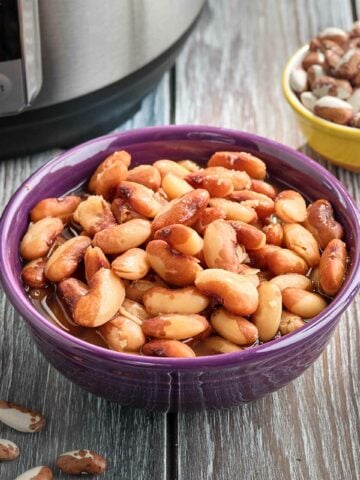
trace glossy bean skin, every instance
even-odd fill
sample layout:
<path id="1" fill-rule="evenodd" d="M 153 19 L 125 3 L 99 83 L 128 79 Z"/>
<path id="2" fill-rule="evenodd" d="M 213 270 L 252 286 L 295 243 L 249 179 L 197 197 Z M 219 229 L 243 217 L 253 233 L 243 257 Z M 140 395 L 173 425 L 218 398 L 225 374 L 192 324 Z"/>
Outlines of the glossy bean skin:
<path id="1" fill-rule="evenodd" d="M 116 221 L 113 215 L 109 204 L 105 201 L 103 197 L 98 195 L 93 195 L 88 197 L 85 201 L 81 202 L 74 213 L 74 220 L 79 223 L 85 232 L 91 237 L 106 228 L 109 228 L 116 225 Z"/>
<path id="2" fill-rule="evenodd" d="M 207 329 L 209 325 L 205 317 L 200 315 L 192 314 L 185 315 L 179 314 L 163 314 L 152 318 L 147 319 L 143 322 L 142 327 L 143 331 L 147 336 L 172 340 L 181 340 L 195 336 L 201 333 Z"/>
<path id="3" fill-rule="evenodd" d="M 215 152 L 211 157 L 208 162 L 208 167 L 215 166 L 220 166 L 231 169 L 245 171 L 251 178 L 263 180 L 266 175 L 266 165 L 262 160 L 251 154 L 246 152 Z"/>
<path id="4" fill-rule="evenodd" d="M 248 320 L 243 317 L 235 315 L 223 308 L 215 310 L 211 317 L 211 324 L 214 329 L 220 336 L 237 345 L 248 345 L 254 343 L 258 338 L 258 330 L 256 326 Z"/>
<path id="5" fill-rule="evenodd" d="M 340 223 L 335 220 L 332 206 L 327 200 L 321 199 L 312 203 L 307 209 L 307 216 L 304 225 L 313 235 L 322 249 L 325 249 L 329 242 L 334 239 L 343 239 L 343 229 Z"/>
<path id="6" fill-rule="evenodd" d="M 301 317 L 306 319 L 314 317 L 320 313 L 326 308 L 327 304 L 326 300 L 319 295 L 315 293 L 306 291 L 302 289 L 294 288 L 285 288 L 282 292 L 282 298 L 284 306 L 291 312 Z"/>
<path id="7" fill-rule="evenodd" d="M 57 218 L 46 217 L 30 225 L 20 244 L 20 255 L 26 260 L 34 260 L 38 258 L 43 257 L 48 253 L 57 236 L 64 230 L 64 226 L 61 220 Z"/>
<path id="8" fill-rule="evenodd" d="M 238 245 L 236 232 L 232 225 L 224 220 L 220 219 L 214 221 L 208 225 L 205 231 L 204 236 L 203 254 L 207 267 L 212 268 L 220 268 L 232 272 L 239 273 L 240 267 L 245 258 L 244 250 Z"/>
<path id="9" fill-rule="evenodd" d="M 282 306 L 282 295 L 280 289 L 276 284 L 269 282 L 265 282 L 258 286 L 259 300 L 258 307 L 252 318 L 254 323 L 258 330 L 259 334 L 259 339 L 262 341 L 268 341 L 274 337 L 278 331 L 281 320 Z"/>
<path id="10" fill-rule="evenodd" d="M 131 248 L 125 252 L 114 260 L 111 265 L 112 270 L 115 274 L 121 278 L 131 280 L 138 280 L 146 276 L 150 269 L 150 265 L 147 254 L 143 249 L 139 248 Z"/>
<path id="11" fill-rule="evenodd" d="M 161 176 L 159 170 L 153 166 L 149 165 L 140 165 L 135 167 L 128 171 L 126 180 L 131 182 L 135 182 L 143 185 L 155 191 L 159 189 L 161 185 Z"/>
<path id="12" fill-rule="evenodd" d="M 198 273 L 202 271 L 199 260 L 192 256 L 184 255 L 172 249 L 167 243 L 162 240 L 153 240 L 148 243 L 146 249 L 149 262 L 153 270 L 166 282 L 175 286 L 185 286 L 192 285 L 194 282 Z"/>
<path id="13" fill-rule="evenodd" d="M 118 314 L 116 317 L 99 327 L 99 332 L 111 349 L 120 352 L 124 351 L 129 352 L 138 352 L 142 348 L 146 341 L 146 339 L 141 327 L 136 323 L 129 319 Z"/>
<path id="14" fill-rule="evenodd" d="M 312 234 L 305 228 L 301 225 L 297 224 L 292 224 L 288 223 L 283 225 L 284 239 L 284 243 L 287 248 L 293 251 L 305 260 L 310 267 L 314 267 L 318 265 L 320 261 L 320 253 L 319 246 L 316 240 Z"/>
<path id="15" fill-rule="evenodd" d="M 212 296 L 222 303 L 227 310 L 237 315 L 244 316 L 254 313 L 258 305 L 258 293 L 256 288 L 252 282 L 243 275 L 241 275 L 221 269 L 208 269 L 199 273 L 196 278 L 195 283 L 198 289 L 206 295 Z"/>
<path id="16" fill-rule="evenodd" d="M 120 254 L 128 250 L 128 249 L 137 247 L 144 243 L 151 235 L 151 224 L 148 220 L 138 219 L 133 219 L 125 223 L 108 228 L 102 230 L 95 235 L 93 241 L 93 245 L 100 247 L 105 254 Z"/>
<path id="17" fill-rule="evenodd" d="M 71 215 L 76 209 L 81 201 L 81 197 L 73 195 L 68 195 L 68 196 L 56 198 L 47 198 L 42 200 L 31 210 L 30 214 L 30 218 L 32 222 L 36 222 L 41 219 L 47 217 L 56 217 L 62 220 L 68 220 Z"/>
<path id="18" fill-rule="evenodd" d="M 307 217 L 306 203 L 303 197 L 297 192 L 293 190 L 284 190 L 278 194 L 275 200 L 275 212 L 284 222 L 289 223 L 300 223 L 305 221 Z"/>
<path id="19" fill-rule="evenodd" d="M 338 239 L 332 239 L 327 245 L 321 256 L 319 268 L 319 280 L 320 286 L 323 292 L 330 296 L 336 295 L 340 289 L 343 282 L 346 270 L 347 256 L 347 252 L 345 243 Z"/>
<path id="20" fill-rule="evenodd" d="M 152 223 L 152 232 L 154 233 L 160 229 L 173 224 L 183 224 L 188 226 L 192 226 L 196 222 L 209 201 L 209 193 L 205 190 L 201 189 L 197 189 L 186 194 L 179 198 L 174 200 L 168 204 L 168 206 L 155 217 Z"/>
<path id="21" fill-rule="evenodd" d="M 172 248 L 181 253 L 185 255 L 196 256 L 202 250 L 204 245 L 204 241 L 198 233 L 192 228 L 182 224 L 173 224 L 158 230 L 156 232 L 154 236 L 154 240 L 162 240 L 169 244 Z"/>
<path id="22" fill-rule="evenodd" d="M 201 312 L 207 308 L 209 304 L 209 299 L 193 286 L 177 289 L 170 289 L 162 287 L 154 287 L 146 291 L 143 296 L 143 302 L 147 312 L 151 315 L 155 316 L 162 313 L 196 314 Z"/>
<path id="23" fill-rule="evenodd" d="M 195 352 L 187 345 L 177 340 L 158 339 L 154 339 L 145 344 L 142 349 L 143 354 L 149 356 L 162 357 L 185 358 L 192 358 L 196 357 Z"/>

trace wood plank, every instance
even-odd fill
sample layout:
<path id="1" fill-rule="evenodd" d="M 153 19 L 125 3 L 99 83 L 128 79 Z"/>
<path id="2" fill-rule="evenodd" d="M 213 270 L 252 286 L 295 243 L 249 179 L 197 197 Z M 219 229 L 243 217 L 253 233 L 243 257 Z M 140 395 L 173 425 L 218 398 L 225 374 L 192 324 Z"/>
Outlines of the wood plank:
<path id="1" fill-rule="evenodd" d="M 359 321 L 360 303 L 358 299 L 345 314 L 326 352 L 303 376 L 278 392 L 246 406 L 222 412 L 208 412 L 180 415 L 173 429 L 178 447 L 177 475 L 178 479 L 206 479 L 229 480 L 241 478 L 258 479 L 351 480 L 360 477 L 359 451 L 360 447 L 360 355 L 358 346 L 360 341 Z M 350 1 L 273 0 L 266 2 L 255 0 L 242 2 L 235 0 L 220 1 L 210 0 L 198 27 L 176 64 L 176 123 L 199 123 L 229 127 L 255 132 L 299 148 L 311 154 L 282 95 L 281 88 L 281 72 L 288 58 L 293 52 L 324 27 L 332 25 L 349 28 L 352 22 Z M 355 175 L 323 163 L 345 184 L 355 199 L 360 202 L 359 178 Z"/>
<path id="2" fill-rule="evenodd" d="M 121 478 L 143 480 L 151 478 L 162 479 L 166 478 L 167 462 L 167 433 L 166 418 L 164 414 L 148 413 L 119 406 L 98 398 L 83 391 L 56 372 L 45 360 L 36 349 L 21 319 L 9 304 L 1 289 L 0 294 L 0 365 L 1 378 L 0 387 L 0 398 L 18 402 L 43 411 L 48 419 L 48 425 L 44 433 L 29 435 L 12 431 L 4 425 L 0 425 L 0 438 L 9 438 L 18 444 L 22 452 L 20 460 L 9 463 L 0 462 L 0 479 L 11 480 L 32 466 L 44 464 L 54 466 L 56 456 L 62 452 L 80 448 L 89 448 L 99 452 L 109 459 L 109 471 L 104 478 L 117 480 Z M 54 151 L 0 163 L 0 212 L 18 185 L 33 171 L 60 151 Z M 169 75 L 167 74 L 154 92 L 147 96 L 136 116 L 117 129 L 122 130 L 154 124 L 169 122 Z M 56 472 L 56 479 L 64 479 L 69 477 Z M 156 454 L 151 446 L 155 444 Z"/>

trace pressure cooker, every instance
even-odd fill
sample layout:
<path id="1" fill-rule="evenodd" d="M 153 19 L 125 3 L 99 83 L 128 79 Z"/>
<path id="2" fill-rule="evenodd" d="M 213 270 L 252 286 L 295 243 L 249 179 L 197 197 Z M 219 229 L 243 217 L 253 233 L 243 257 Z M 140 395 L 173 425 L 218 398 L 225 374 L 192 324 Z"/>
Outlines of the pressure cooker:
<path id="1" fill-rule="evenodd" d="M 0 157 L 6 157 L 28 153 L 51 147 L 64 147 L 103 133 L 117 126 L 137 108 L 142 97 L 153 88 L 166 70 L 170 68 L 200 14 L 205 0 L 0 0 Z"/>

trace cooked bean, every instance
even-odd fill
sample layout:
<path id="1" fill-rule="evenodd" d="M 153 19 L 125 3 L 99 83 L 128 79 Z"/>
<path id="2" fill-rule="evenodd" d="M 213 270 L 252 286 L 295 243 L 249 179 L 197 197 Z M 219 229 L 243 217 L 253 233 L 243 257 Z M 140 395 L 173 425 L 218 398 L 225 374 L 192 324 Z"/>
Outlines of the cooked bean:
<path id="1" fill-rule="evenodd" d="M 143 302 L 143 295 L 147 290 L 156 286 L 166 286 L 165 282 L 163 282 L 158 276 L 157 279 L 152 280 L 148 279 L 142 279 L 133 281 L 129 283 L 125 283 L 126 297 L 133 301 L 139 302 Z"/>
<path id="2" fill-rule="evenodd" d="M 171 160 L 164 159 L 162 160 L 158 160 L 153 163 L 153 166 L 158 169 L 161 175 L 161 177 L 163 177 L 168 173 L 170 172 L 180 177 L 180 178 L 184 178 L 189 173 L 187 169 L 180 164 L 176 162 Z"/>
<path id="3" fill-rule="evenodd" d="M 159 339 L 154 339 L 144 345 L 142 349 L 143 354 L 147 356 L 166 357 L 189 358 L 193 358 L 196 356 L 194 351 L 187 345 L 177 340 Z"/>
<path id="4" fill-rule="evenodd" d="M 181 340 L 195 336 L 204 331 L 209 325 L 205 317 L 195 314 L 181 315 L 183 314 L 163 314 L 143 321 L 142 327 L 143 331 L 147 336 L 158 338 L 162 338 L 176 340 Z"/>
<path id="5" fill-rule="evenodd" d="M 305 325 L 305 323 L 300 316 L 294 314 L 285 310 L 284 309 L 281 316 L 281 320 L 280 324 L 279 329 L 282 335 L 285 335 L 291 333 Z"/>
<path id="6" fill-rule="evenodd" d="M 63 230 L 64 226 L 61 220 L 57 218 L 46 217 L 30 225 L 20 244 L 20 255 L 26 260 L 32 260 L 37 259 L 40 257 L 44 257 L 49 251 L 56 238 Z"/>
<path id="7" fill-rule="evenodd" d="M 59 283 L 57 286 L 57 295 L 60 300 L 72 318 L 74 311 L 75 305 L 81 297 L 87 294 L 89 290 L 87 286 L 79 280 L 75 278 L 67 278 Z"/>
<path id="8" fill-rule="evenodd" d="M 169 200 L 172 200 L 178 198 L 187 193 L 194 190 L 192 186 L 186 181 L 182 178 L 171 172 L 169 172 L 163 177 L 161 185 Z"/>
<path id="9" fill-rule="evenodd" d="M 73 312 L 73 320 L 79 325 L 87 327 L 97 327 L 102 325 L 109 321 L 117 312 L 122 304 L 125 297 L 125 290 L 124 285 L 121 280 L 109 269 L 102 268 L 89 280 L 89 290 L 87 294 L 79 298 L 75 305 Z"/>
<path id="10" fill-rule="evenodd" d="M 270 184 L 264 181 L 255 179 L 251 179 L 251 190 L 257 193 L 259 193 L 267 196 L 274 200 L 276 196 L 277 193 L 275 188 Z"/>
<path id="11" fill-rule="evenodd" d="M 211 198 L 208 204 L 212 207 L 218 208 L 224 211 L 226 216 L 226 220 L 238 220 L 246 223 L 250 223 L 255 220 L 257 216 L 255 210 L 251 207 L 238 203 L 226 199 L 218 198 Z"/>
<path id="12" fill-rule="evenodd" d="M 82 228 L 86 231 L 88 235 L 92 236 L 104 229 L 109 228 L 116 225 L 116 222 L 109 205 L 102 196 L 97 196 L 93 195 L 88 197 L 85 201 L 81 202 L 74 214 L 75 221 L 80 224 Z"/>
<path id="13" fill-rule="evenodd" d="M 280 249 L 280 247 L 273 245 L 266 245 L 265 246 L 254 250 L 249 250 L 248 252 L 252 266 L 264 270 L 269 270 L 268 264 L 268 260 L 270 255 L 274 252 Z"/>
<path id="14" fill-rule="evenodd" d="M 146 340 L 145 336 L 140 325 L 139 325 L 130 319 L 120 315 L 117 316 L 100 327 L 98 330 L 102 337 L 111 349 L 120 352 L 124 351 L 127 352 L 139 352 Z"/>
<path id="15" fill-rule="evenodd" d="M 197 171 L 190 174 L 185 177 L 186 181 L 194 188 L 201 188 L 207 190 L 209 193 L 210 197 L 225 197 L 232 193 L 234 189 L 231 175 L 224 168 L 224 171 L 216 171 L 217 167 Z"/>
<path id="16" fill-rule="evenodd" d="M 162 240 L 169 244 L 172 248 L 185 255 L 195 256 L 203 249 L 204 241 L 194 229 L 185 225 L 179 224 L 174 224 L 157 230 L 153 238 L 157 240 Z"/>
<path id="17" fill-rule="evenodd" d="M 115 198 L 111 205 L 111 211 L 116 220 L 117 223 L 120 224 L 124 223 L 130 220 L 137 219 L 145 219 L 145 217 L 134 210 L 128 202 L 122 198 Z"/>
<path id="18" fill-rule="evenodd" d="M 24 283 L 29 286 L 33 288 L 42 288 L 47 285 L 48 281 L 45 275 L 45 270 L 46 258 L 40 258 L 31 261 L 24 266 L 21 272 L 21 276 Z"/>
<path id="19" fill-rule="evenodd" d="M 279 223 L 272 223 L 263 227 L 263 232 L 265 233 L 266 237 L 266 243 L 269 244 L 278 246 L 282 246 L 283 240 L 283 228 L 281 224 Z"/>
<path id="20" fill-rule="evenodd" d="M 293 273 L 306 274 L 309 268 L 309 267 L 305 260 L 291 250 L 283 248 L 279 248 L 268 253 L 267 258 L 267 264 L 270 271 L 275 275 L 279 275 L 289 273 Z"/>
<path id="21" fill-rule="evenodd" d="M 258 330 L 255 325 L 248 320 L 232 313 L 223 308 L 219 308 L 212 313 L 210 322 L 216 332 L 227 340 L 238 345 L 248 345 L 254 343 L 258 338 Z"/>
<path id="22" fill-rule="evenodd" d="M 279 193 L 275 200 L 275 212 L 278 217 L 282 220 L 287 223 L 299 223 L 304 222 L 307 216 L 306 205 L 304 198 L 297 192 L 293 190 L 284 190 Z"/>
<path id="23" fill-rule="evenodd" d="M 209 304 L 209 299 L 204 295 L 195 287 L 187 287 L 179 289 L 170 289 L 162 287 L 153 287 L 145 292 L 143 296 L 143 302 L 148 313 L 151 315 L 155 316 L 159 314 L 174 313 L 185 314 L 196 314 L 206 309 Z"/>
<path id="24" fill-rule="evenodd" d="M 194 224 L 197 220 L 209 201 L 209 195 L 207 191 L 202 189 L 198 189 L 190 192 L 177 199 L 170 202 L 165 208 L 165 209 L 158 214 L 153 221 L 152 226 L 152 232 L 155 232 L 161 228 L 174 224 L 178 224 L 178 223 L 190 226 Z"/>
<path id="25" fill-rule="evenodd" d="M 319 268 L 319 279 L 321 288 L 323 292 L 330 296 L 334 296 L 339 290 L 343 282 L 346 270 L 347 254 L 345 243 L 338 239 L 332 239 L 327 245 L 321 256 Z"/>
<path id="26" fill-rule="evenodd" d="M 216 335 L 211 336 L 206 338 L 200 342 L 196 344 L 193 348 L 197 356 L 201 356 L 221 354 L 228 353 L 238 352 L 243 350 L 243 348 L 221 337 Z"/>
<path id="27" fill-rule="evenodd" d="M 237 241 L 245 247 L 245 249 L 258 249 L 264 247 L 266 243 L 266 236 L 262 231 L 255 227 L 246 223 L 238 221 L 232 221 L 231 224 L 236 231 Z"/>
<path id="28" fill-rule="evenodd" d="M 150 265 L 147 254 L 143 249 L 139 248 L 131 248 L 125 252 L 114 260 L 111 265 L 112 271 L 118 276 L 124 279 L 133 280 L 138 280 L 144 277 L 148 273 L 150 269 Z"/>
<path id="29" fill-rule="evenodd" d="M 302 289 L 296 288 L 285 288 L 282 292 L 282 300 L 284 305 L 290 312 L 300 316 L 305 319 L 314 317 L 327 307 L 327 302 L 319 295 L 315 293 L 306 291 Z"/>
<path id="30" fill-rule="evenodd" d="M 118 312 L 123 316 L 128 318 L 139 325 L 141 325 L 144 320 L 150 317 L 143 305 L 136 301 L 131 300 L 126 297 L 123 303 Z"/>
<path id="31" fill-rule="evenodd" d="M 224 305 L 225 308 L 234 314 L 244 316 L 254 313 L 258 305 L 258 293 L 256 288 L 250 280 L 246 276 L 220 269 L 208 269 L 199 273 L 196 278 L 195 284 L 200 291 L 207 295 L 213 296 Z"/>
<path id="32" fill-rule="evenodd" d="M 274 337 L 278 331 L 281 319 L 282 307 L 282 297 L 280 289 L 276 284 L 268 282 L 262 282 L 258 288 L 259 300 L 258 307 L 252 317 L 254 323 L 258 330 L 260 341 L 268 341 Z"/>
<path id="33" fill-rule="evenodd" d="M 293 251 L 305 260 L 310 267 L 314 267 L 318 265 L 320 261 L 320 255 L 319 246 L 316 240 L 312 234 L 305 228 L 302 225 L 289 223 L 283 225 L 284 239 L 285 246 L 289 249 Z"/>
<path id="34" fill-rule="evenodd" d="M 110 268 L 110 264 L 108 260 L 102 251 L 99 247 L 94 247 L 90 246 L 86 249 L 84 257 L 85 277 L 88 283 L 95 273 L 102 268 Z"/>
<path id="35" fill-rule="evenodd" d="M 141 215 L 148 218 L 153 218 L 161 211 L 162 207 L 159 201 L 155 198 L 154 193 L 151 189 L 137 183 L 128 181 L 121 181 L 118 185 L 116 191 L 116 195 L 122 198 L 128 202 L 133 209 Z"/>
<path id="36" fill-rule="evenodd" d="M 254 209 L 258 217 L 262 220 L 264 220 L 268 217 L 274 213 L 275 205 L 273 200 L 269 197 L 263 194 L 259 193 L 249 190 L 234 191 L 228 198 L 236 202 L 241 202 L 241 205 L 249 207 Z"/>
<path id="37" fill-rule="evenodd" d="M 245 152 L 227 152 L 223 151 L 221 152 L 215 152 L 211 157 L 208 162 L 208 166 L 220 166 L 231 169 L 244 171 L 250 175 L 250 177 L 263 180 L 266 175 L 266 166 L 264 162 L 255 156 L 249 153 Z"/>
<path id="38" fill-rule="evenodd" d="M 90 192 L 97 195 L 101 195 L 108 200 L 112 197 L 118 184 L 127 177 L 128 167 L 130 165 L 131 159 L 130 155 L 124 151 L 118 151 L 107 157 L 98 167 L 90 179 L 88 187 Z"/>
<path id="39" fill-rule="evenodd" d="M 310 291 L 312 290 L 312 283 L 310 279 L 304 275 L 299 274 L 295 273 L 288 273 L 273 277 L 270 281 L 270 283 L 277 285 L 282 292 L 286 288 L 290 287 L 297 288 Z"/>
<path id="40" fill-rule="evenodd" d="M 30 217 L 32 222 L 36 222 L 46 217 L 57 217 L 64 221 L 64 220 L 68 221 L 70 215 L 74 212 L 81 201 L 81 197 L 73 195 L 68 195 L 68 196 L 57 198 L 47 198 L 42 200 L 32 209 L 30 213 Z"/>
<path id="41" fill-rule="evenodd" d="M 227 221 L 220 219 L 214 221 L 206 228 L 204 236 L 204 244 L 203 251 L 206 264 L 209 268 L 219 268 L 233 272 L 238 273 L 241 263 L 246 259 L 246 254 L 243 248 L 238 245 L 235 230 Z"/>
<path id="42" fill-rule="evenodd" d="M 105 254 L 120 254 L 128 250 L 128 249 L 137 247 L 144 243 L 150 236 L 151 232 L 151 224 L 148 220 L 138 219 L 133 219 L 125 223 L 108 228 L 106 228 L 96 234 L 93 240 L 93 244 L 101 248 Z"/>
<path id="43" fill-rule="evenodd" d="M 154 191 L 156 191 L 160 188 L 161 184 L 161 176 L 159 170 L 153 166 L 149 165 L 140 165 L 135 167 L 128 171 L 126 180 L 131 182 L 135 182 L 143 185 Z"/>
<path id="44" fill-rule="evenodd" d="M 328 243 L 333 239 L 341 239 L 343 236 L 343 228 L 334 218 L 333 208 L 328 200 L 320 199 L 310 205 L 307 210 L 307 217 L 304 226 L 312 233 L 319 244 L 320 248 L 325 249 Z"/>
<path id="45" fill-rule="evenodd" d="M 48 279 L 56 283 L 69 277 L 74 273 L 84 256 L 86 250 L 91 243 L 91 239 L 86 236 L 78 236 L 68 240 L 57 248 L 46 262 L 45 269 L 45 274 Z"/>
<path id="46" fill-rule="evenodd" d="M 191 160 L 181 160 L 177 162 L 177 164 L 185 168 L 190 172 L 198 171 L 200 168 L 200 166 L 198 164 Z"/>
<path id="47" fill-rule="evenodd" d="M 185 286 L 193 284 L 198 273 L 202 271 L 202 269 L 199 264 L 199 260 L 194 257 L 181 254 L 172 249 L 167 243 L 162 240 L 154 240 L 149 242 L 146 248 L 149 262 L 154 271 L 163 279 L 170 284 L 177 286 Z"/>
<path id="48" fill-rule="evenodd" d="M 320 284 L 320 270 L 318 265 L 317 267 L 312 269 L 311 271 L 310 278 L 313 286 L 319 293 L 323 293 Z"/>
<path id="49" fill-rule="evenodd" d="M 222 218 L 222 219 L 226 219 L 226 213 L 223 209 L 216 207 L 206 207 L 202 212 L 199 217 L 197 221 L 192 227 L 201 235 L 203 234 L 207 226 L 215 220 Z"/>

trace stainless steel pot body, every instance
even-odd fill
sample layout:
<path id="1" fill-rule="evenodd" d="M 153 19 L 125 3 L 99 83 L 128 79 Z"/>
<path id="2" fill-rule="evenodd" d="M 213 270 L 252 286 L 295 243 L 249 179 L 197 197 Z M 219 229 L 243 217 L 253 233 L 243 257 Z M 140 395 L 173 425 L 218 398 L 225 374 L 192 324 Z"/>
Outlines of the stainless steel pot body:
<path id="1" fill-rule="evenodd" d="M 13 110 L 8 106 L 6 110 L 0 99 L 0 112 L 4 115 L 20 112 L 25 108 L 36 109 L 64 102 L 93 92 L 117 82 L 151 62 L 173 45 L 190 26 L 199 13 L 205 0 L 18 0 L 19 18 L 22 53 L 22 68 L 16 70 L 16 75 L 23 75 L 22 79 L 10 79 L 14 87 L 12 92 L 13 96 L 23 88 L 24 92 L 24 101 L 18 98 L 14 104 Z M 2 71 L 5 64 L 0 61 L 0 84 Z M 31 94 L 25 89 L 34 82 Z"/>

